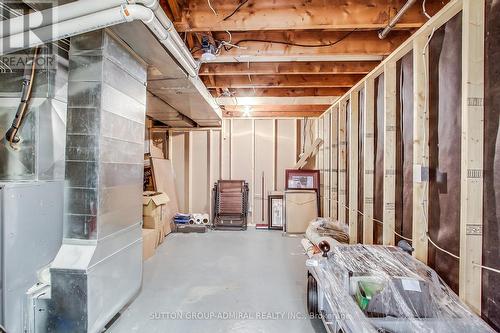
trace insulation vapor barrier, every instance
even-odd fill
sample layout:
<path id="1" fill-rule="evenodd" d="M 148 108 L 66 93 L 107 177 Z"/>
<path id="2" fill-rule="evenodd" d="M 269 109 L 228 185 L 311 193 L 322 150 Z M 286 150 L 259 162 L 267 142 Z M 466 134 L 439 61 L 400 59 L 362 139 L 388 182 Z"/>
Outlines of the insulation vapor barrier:
<path id="1" fill-rule="evenodd" d="M 345 333 L 378 332 L 476 332 L 494 332 L 484 321 L 474 314 L 440 278 L 435 271 L 396 247 L 371 245 L 343 245 L 336 243 L 326 258 L 319 253 L 308 260 L 309 271 L 315 278 L 329 308 L 323 318 L 326 323 Z"/>
<path id="2" fill-rule="evenodd" d="M 410 52 L 397 62 L 397 96 L 399 97 L 397 101 L 397 111 L 396 168 L 396 231 L 405 237 L 411 239 L 412 235 L 413 194 L 413 91 L 413 52 Z M 396 237 L 397 242 L 401 239 L 398 235 Z"/>
<path id="3" fill-rule="evenodd" d="M 358 120 L 359 118 L 358 131 L 358 194 L 357 198 L 358 206 L 358 210 L 364 212 L 364 147 L 365 143 L 364 142 L 364 113 L 365 115 L 364 106 L 364 88 L 359 93 L 359 113 Z M 358 223 L 357 228 L 358 232 L 357 237 L 357 243 L 363 243 L 363 214 L 357 213 L 357 219 Z"/>
<path id="4" fill-rule="evenodd" d="M 484 200 L 483 241 L 483 265 L 496 268 L 500 267 L 500 156 L 500 133 L 499 129 L 500 107 L 500 61 L 500 42 L 500 2 L 495 0 L 487 0 L 486 5 L 486 24 L 485 49 L 486 53 L 485 66 L 485 129 L 484 136 L 485 140 L 484 155 L 484 191 L 483 196 Z M 498 273 L 482 269 L 482 315 L 491 326 L 500 331 L 500 285 L 498 281 Z"/>
<path id="5" fill-rule="evenodd" d="M 374 167 L 373 208 L 373 217 L 379 221 L 383 221 L 383 201 L 384 191 L 383 187 L 384 175 L 384 99 L 384 74 L 382 74 L 375 79 L 375 115 L 376 117 L 374 127 L 374 139 L 375 149 L 374 153 L 375 162 Z M 373 228 L 373 242 L 376 244 L 382 244 L 383 229 L 381 223 L 374 223 Z"/>
<path id="6" fill-rule="evenodd" d="M 460 13 L 435 32 L 429 44 L 429 163 L 430 168 L 428 225 L 430 238 L 434 240 L 439 246 L 457 255 L 459 255 L 460 223 L 461 161 L 461 115 L 462 61 L 461 55 L 462 49 L 462 14 Z M 458 260 L 440 251 L 430 244 L 428 259 L 429 265 L 434 268 L 454 291 L 458 293 L 458 282 L 459 264 Z"/>

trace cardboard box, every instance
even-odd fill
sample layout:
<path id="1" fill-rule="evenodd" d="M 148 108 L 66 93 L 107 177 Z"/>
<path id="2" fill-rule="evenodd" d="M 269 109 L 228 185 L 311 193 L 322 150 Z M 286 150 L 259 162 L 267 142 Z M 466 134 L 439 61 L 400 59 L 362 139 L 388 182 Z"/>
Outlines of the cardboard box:
<path id="1" fill-rule="evenodd" d="M 305 233 L 310 222 L 318 217 L 318 210 L 317 195 L 316 191 L 306 190 L 287 190 L 284 195 L 285 207 L 285 231 L 288 233 Z"/>
<path id="2" fill-rule="evenodd" d="M 161 192 L 147 191 L 143 193 L 143 216 L 151 216 L 153 217 L 159 215 L 161 219 L 163 214 L 162 209 L 169 201 L 169 197 L 165 193 Z"/>
<path id="3" fill-rule="evenodd" d="M 175 179 L 173 167 L 171 161 L 165 159 L 151 158 L 151 162 L 153 173 L 153 177 L 156 190 L 167 194 L 169 201 L 166 205 L 168 208 L 167 214 L 167 218 L 171 221 L 175 215 L 179 210 L 178 202 L 175 184 Z"/>
<path id="4" fill-rule="evenodd" d="M 143 249 L 143 259 L 144 261 L 148 259 L 153 256 L 157 247 L 158 234 L 158 230 L 152 229 L 142 229 Z"/>
<path id="5" fill-rule="evenodd" d="M 165 232 L 164 221 L 162 220 L 160 215 L 156 215 L 158 216 L 143 216 L 143 228 L 146 229 L 153 229 L 157 231 L 157 246 L 161 244 L 162 243 L 165 236 Z"/>

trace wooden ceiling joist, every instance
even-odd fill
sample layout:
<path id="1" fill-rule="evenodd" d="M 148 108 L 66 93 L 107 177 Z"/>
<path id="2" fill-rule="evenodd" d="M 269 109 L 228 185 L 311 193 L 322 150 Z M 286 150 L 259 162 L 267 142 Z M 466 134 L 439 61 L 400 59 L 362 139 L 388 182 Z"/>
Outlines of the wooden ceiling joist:
<path id="1" fill-rule="evenodd" d="M 171 12 L 175 21 L 179 21 L 182 20 L 182 10 L 177 1 L 178 0 L 166 0 L 166 2 L 167 2 Z"/>
<path id="2" fill-rule="evenodd" d="M 262 31 L 260 32 L 241 32 L 232 34 L 232 42 L 240 47 L 232 47 L 227 51 L 223 49 L 217 58 L 216 62 L 233 62 L 235 57 L 240 57 L 238 61 L 245 62 L 245 57 L 249 61 L 256 61 L 252 58 L 265 57 L 267 61 L 272 61 L 273 57 L 292 56 L 296 58 L 312 56 L 357 55 L 383 56 L 389 54 L 411 35 L 406 31 L 394 31 L 385 40 L 380 40 L 376 31 L 355 31 L 348 35 L 344 32 L 327 31 L 329 32 L 301 31 L 286 32 L 282 31 Z M 219 40 L 226 40 L 228 35 L 217 33 L 213 36 Z M 331 45 L 322 47 L 306 47 L 297 45 Z M 193 55 L 197 58 L 201 57 L 202 52 L 198 51 Z M 291 42 L 295 45 L 287 45 Z"/>
<path id="3" fill-rule="evenodd" d="M 178 31 L 228 31 L 313 29 L 332 30 L 345 30 L 362 29 L 376 30 L 384 27 L 403 5 L 407 0 L 275 0 L 271 1 L 249 0 L 243 5 L 230 17 L 226 19 L 238 6 L 241 1 L 211 0 L 211 5 L 217 11 L 217 17 L 209 6 L 207 0 L 189 0 L 188 7 L 184 10 L 181 22 L 175 24 Z M 427 21 L 419 5 L 414 5 L 402 18 L 395 27 L 395 29 L 409 29 L 418 28 Z M 443 6 L 449 0 L 427 0 L 427 11 L 433 14 Z"/>
<path id="4" fill-rule="evenodd" d="M 230 89 L 231 95 L 237 97 L 281 97 L 324 96 L 341 96 L 345 94 L 349 89 L 340 87 L 333 88 L 328 88 L 252 88 L 234 89 Z M 220 96 L 215 93 L 215 89 L 210 89 L 210 90 L 214 96 Z"/>
<path id="5" fill-rule="evenodd" d="M 260 111 L 247 113 L 243 112 L 233 111 L 223 111 L 223 117 L 241 118 L 246 117 L 265 118 L 263 117 L 280 118 L 287 118 L 291 117 L 295 118 L 300 117 L 300 118 L 305 117 L 319 117 L 324 111 L 315 111 L 311 112 L 295 111 L 282 112 L 278 111 Z"/>
<path id="6" fill-rule="evenodd" d="M 349 62 L 304 62 L 282 63 L 209 63 L 203 64 L 199 73 L 200 76 L 211 75 L 259 75 L 292 74 L 367 74 L 380 63 L 375 61 L 361 62 Z"/>
<path id="7" fill-rule="evenodd" d="M 248 106 L 259 105 L 328 105 L 332 105 L 337 101 L 340 96 L 312 96 L 290 97 L 255 97 L 217 97 L 216 101 L 218 105 L 244 105 Z"/>
<path id="8" fill-rule="evenodd" d="M 350 75 L 340 74 L 338 75 L 281 75 L 267 76 L 263 75 L 251 76 L 204 76 L 202 78 L 207 88 L 260 88 L 264 87 L 273 88 L 316 87 L 351 87 L 359 81 L 364 75 Z"/>
<path id="9" fill-rule="evenodd" d="M 254 105 L 250 107 L 251 112 L 311 112 L 322 112 L 326 110 L 331 105 Z M 248 107 L 240 105 L 226 105 L 224 107 L 225 111 L 232 111 L 245 112 Z"/>

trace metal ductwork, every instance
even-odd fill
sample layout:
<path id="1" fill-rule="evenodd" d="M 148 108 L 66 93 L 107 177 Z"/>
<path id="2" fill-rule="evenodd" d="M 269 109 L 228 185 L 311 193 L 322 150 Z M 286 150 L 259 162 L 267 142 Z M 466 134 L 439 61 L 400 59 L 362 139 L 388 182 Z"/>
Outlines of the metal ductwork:
<path id="1" fill-rule="evenodd" d="M 143 175 L 143 154 L 147 73 L 146 64 L 139 60 L 109 31 L 101 30 L 71 38 L 71 44 L 68 92 L 68 115 L 67 124 L 65 206 L 63 243 L 50 269 L 51 281 L 51 297 L 48 301 L 48 313 L 46 326 L 48 332 L 99 332 L 113 317 L 140 289 L 142 277 L 142 239 L 141 234 L 142 206 L 141 202 Z M 38 319 L 37 326 L 42 325 Z"/>

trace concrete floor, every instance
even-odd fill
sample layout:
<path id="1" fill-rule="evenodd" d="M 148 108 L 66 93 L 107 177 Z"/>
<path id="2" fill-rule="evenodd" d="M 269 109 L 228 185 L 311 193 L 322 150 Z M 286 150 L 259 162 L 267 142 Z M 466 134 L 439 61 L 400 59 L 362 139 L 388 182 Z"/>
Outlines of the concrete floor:
<path id="1" fill-rule="evenodd" d="M 139 295 L 123 312 L 121 316 L 107 332 L 201 332 L 208 333 L 231 332 L 266 333 L 277 332 L 321 333 L 325 332 L 320 320 L 306 318 L 306 278 L 305 257 L 300 242 L 300 237 L 283 237 L 280 231 L 257 230 L 250 228 L 246 231 L 212 231 L 205 234 L 170 234 L 154 256 L 144 263 L 143 287 Z M 209 316 L 223 318 L 209 320 Z"/>

